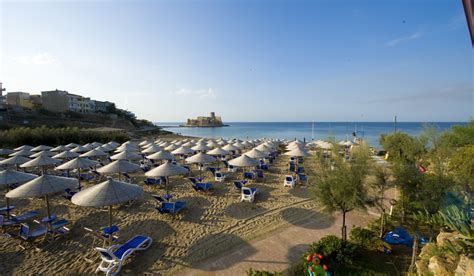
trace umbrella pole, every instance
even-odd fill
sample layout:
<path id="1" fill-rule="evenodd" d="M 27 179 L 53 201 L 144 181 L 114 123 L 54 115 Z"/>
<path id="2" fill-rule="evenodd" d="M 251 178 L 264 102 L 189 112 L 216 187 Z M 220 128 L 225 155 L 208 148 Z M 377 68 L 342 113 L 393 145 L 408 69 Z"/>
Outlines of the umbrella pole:
<path id="1" fill-rule="evenodd" d="M 45 198 L 47 209 L 48 223 L 48 227 L 51 232 L 52 227 L 51 216 L 49 201 L 48 197 L 49 196 L 45 195 Z"/>
<path id="2" fill-rule="evenodd" d="M 9 202 L 9 198 L 7 197 L 5 197 L 6 201 L 7 213 L 7 218 L 10 218 L 10 212 L 9 208 L 10 206 Z M 9 184 L 8 186 L 7 184 L 7 193 L 9 192 L 10 188 Z"/>
<path id="3" fill-rule="evenodd" d="M 111 229 L 112 231 L 112 205 L 109 205 L 109 228 L 112 233 Z M 112 244 L 112 238 L 113 234 L 111 233 L 109 236 L 109 244 Z"/>
<path id="4" fill-rule="evenodd" d="M 122 180 L 121 179 L 121 176 L 119 171 L 118 173 L 118 181 Z"/>
<path id="5" fill-rule="evenodd" d="M 79 192 L 81 189 L 81 185 L 80 181 L 81 177 L 81 171 L 79 167 L 78 169 L 78 177 L 77 175 L 78 183 L 78 188 Z"/>

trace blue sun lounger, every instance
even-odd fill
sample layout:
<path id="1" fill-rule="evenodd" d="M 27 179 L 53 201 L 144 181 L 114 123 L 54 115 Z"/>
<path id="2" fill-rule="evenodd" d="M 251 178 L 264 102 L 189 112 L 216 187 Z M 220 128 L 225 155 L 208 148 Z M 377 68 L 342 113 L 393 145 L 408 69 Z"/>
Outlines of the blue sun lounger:
<path id="1" fill-rule="evenodd" d="M 43 224 L 36 228 L 32 230 L 30 228 L 27 224 L 22 223 L 20 227 L 19 234 L 20 237 L 26 241 L 29 241 L 35 239 L 39 237 L 44 236 L 48 233 L 48 227 L 44 224 Z M 70 223 L 70 222 L 64 219 L 59 220 L 55 221 L 51 224 L 52 231 L 52 234 L 59 234 L 61 235 L 66 233 L 70 230 L 64 227 Z"/>
<path id="2" fill-rule="evenodd" d="M 177 201 L 175 202 L 162 202 L 160 207 L 155 208 L 159 211 L 159 212 L 163 214 L 167 213 L 172 214 L 176 214 L 186 207 L 186 202 L 182 201 Z"/>
<path id="3" fill-rule="evenodd" d="M 10 219 L 6 219 L 4 216 L 0 216 L 0 227 L 7 226 L 12 226 L 21 223 L 25 221 L 33 218 L 39 215 L 39 212 L 37 211 L 30 211 L 17 216 L 13 215 L 12 214 Z"/>
<path id="4" fill-rule="evenodd" d="M 96 273 L 100 271 L 104 272 L 108 275 L 114 275 L 120 272 L 122 266 L 127 257 L 131 255 L 135 251 L 145 250 L 149 248 L 152 242 L 152 238 L 145 236 L 141 236 L 137 235 L 125 243 L 121 245 L 113 245 L 109 248 L 105 248 L 95 247 L 96 251 L 99 253 L 102 260 L 96 270 Z"/>
<path id="5" fill-rule="evenodd" d="M 157 185 L 161 185 L 162 181 L 161 183 L 161 179 L 148 178 L 144 180 L 144 182 L 145 184 L 150 186 Z"/>
<path id="6" fill-rule="evenodd" d="M 191 186 L 197 191 L 201 191 L 206 192 L 210 191 L 213 187 L 212 183 L 196 183 Z"/>

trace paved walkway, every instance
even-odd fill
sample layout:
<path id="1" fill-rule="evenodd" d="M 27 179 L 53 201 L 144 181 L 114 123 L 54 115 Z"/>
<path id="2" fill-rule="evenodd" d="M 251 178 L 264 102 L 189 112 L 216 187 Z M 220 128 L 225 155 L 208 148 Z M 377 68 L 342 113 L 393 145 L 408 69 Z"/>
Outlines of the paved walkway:
<path id="1" fill-rule="evenodd" d="M 178 272 L 177 275 L 247 275 L 246 272 L 250 267 L 256 270 L 263 270 L 280 272 L 289 268 L 297 262 L 301 255 L 307 248 L 309 244 L 327 235 L 332 234 L 340 236 L 341 220 L 341 216 L 334 217 L 322 217 L 297 225 L 293 225 L 288 228 L 259 240 L 251 241 L 251 243 L 238 248 L 226 255 L 217 256 L 204 261 L 192 268 L 185 269 Z M 348 214 L 347 218 L 348 234 L 353 225 L 364 225 L 374 218 L 366 214 L 354 211 Z"/>

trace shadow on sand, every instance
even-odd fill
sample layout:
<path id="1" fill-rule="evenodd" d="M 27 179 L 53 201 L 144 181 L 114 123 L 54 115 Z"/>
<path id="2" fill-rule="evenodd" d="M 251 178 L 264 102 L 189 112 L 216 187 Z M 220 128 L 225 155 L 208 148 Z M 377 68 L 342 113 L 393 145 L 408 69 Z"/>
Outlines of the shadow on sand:
<path id="1" fill-rule="evenodd" d="M 188 266 L 202 270 L 209 271 L 216 271 L 225 269 L 237 263 L 244 261 L 248 257 L 252 255 L 256 252 L 256 249 L 251 246 L 241 238 L 233 234 L 221 233 L 207 235 L 190 246 L 188 253 L 182 260 L 185 266 Z M 202 260 L 218 255 L 223 252 L 229 252 L 232 256 L 227 257 L 225 262 L 202 262 Z M 232 254 L 231 247 L 240 250 L 239 254 Z"/>
<path id="2" fill-rule="evenodd" d="M 286 209 L 281 212 L 281 214 L 284 220 L 291 224 L 305 228 L 312 229 L 325 229 L 330 227 L 333 225 L 335 218 L 327 214 L 306 209 L 302 208 L 295 207 L 291 207 Z"/>

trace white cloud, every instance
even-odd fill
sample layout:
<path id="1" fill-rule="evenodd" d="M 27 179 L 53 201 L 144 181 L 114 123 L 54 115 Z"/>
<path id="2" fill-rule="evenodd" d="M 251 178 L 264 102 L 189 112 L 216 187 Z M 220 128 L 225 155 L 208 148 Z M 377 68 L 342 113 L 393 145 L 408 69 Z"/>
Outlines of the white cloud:
<path id="1" fill-rule="evenodd" d="M 391 47 L 398 45 L 398 44 L 413 40 L 414 40 L 422 36 L 422 35 L 419 31 L 408 36 L 400 37 L 392 40 L 386 43 L 386 46 Z"/>
<path id="2" fill-rule="evenodd" d="M 42 52 L 35 55 L 29 56 L 22 56 L 14 58 L 14 61 L 19 64 L 30 65 L 41 65 L 56 64 L 60 64 L 60 61 L 54 56 L 46 52 Z"/>
<path id="3" fill-rule="evenodd" d="M 180 96 L 195 96 L 203 98 L 214 98 L 216 97 L 216 93 L 215 92 L 212 88 L 195 90 L 187 89 L 183 88 L 179 90 L 173 92 L 173 94 Z"/>

